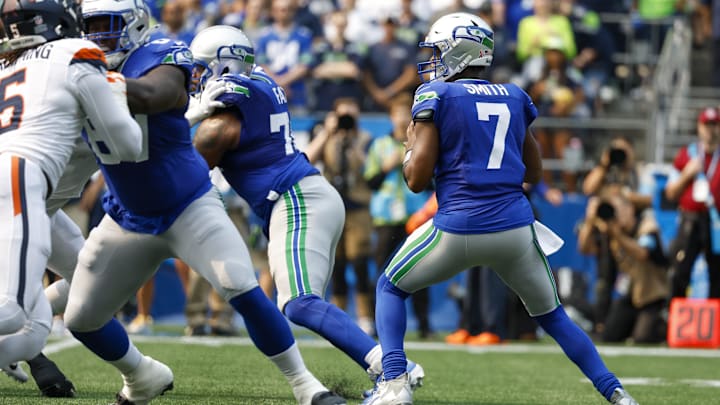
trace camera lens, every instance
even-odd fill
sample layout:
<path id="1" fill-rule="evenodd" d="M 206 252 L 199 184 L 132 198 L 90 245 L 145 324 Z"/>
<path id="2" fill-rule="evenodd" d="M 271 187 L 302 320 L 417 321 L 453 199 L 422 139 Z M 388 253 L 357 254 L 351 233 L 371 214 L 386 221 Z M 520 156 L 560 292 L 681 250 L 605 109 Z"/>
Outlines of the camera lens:
<path id="1" fill-rule="evenodd" d="M 349 114 L 343 114 L 338 117 L 338 123 L 337 125 L 339 129 L 349 130 L 355 128 L 356 122 L 355 117 Z"/>
<path id="2" fill-rule="evenodd" d="M 596 215 L 603 220 L 607 220 L 611 219 L 615 217 L 615 210 L 613 206 L 607 202 L 601 202 L 597 208 Z"/>
<path id="3" fill-rule="evenodd" d="M 627 159 L 627 155 L 626 153 L 623 149 L 617 148 L 612 148 L 609 152 L 609 159 L 610 165 L 621 165 L 625 163 Z"/>

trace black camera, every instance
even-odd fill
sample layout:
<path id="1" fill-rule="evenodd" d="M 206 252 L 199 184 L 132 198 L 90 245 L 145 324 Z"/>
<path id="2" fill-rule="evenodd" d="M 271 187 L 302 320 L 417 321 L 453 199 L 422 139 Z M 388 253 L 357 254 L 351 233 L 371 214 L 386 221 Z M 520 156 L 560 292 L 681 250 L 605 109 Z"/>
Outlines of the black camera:
<path id="1" fill-rule="evenodd" d="M 337 125 L 338 129 L 349 130 L 354 129 L 356 126 L 356 121 L 355 117 L 349 114 L 343 114 L 338 117 L 338 121 Z"/>
<path id="2" fill-rule="evenodd" d="M 624 149 L 618 148 L 611 148 L 609 151 L 609 166 L 620 166 L 625 164 L 627 160 L 627 155 Z"/>
<path id="3" fill-rule="evenodd" d="M 615 210 L 612 204 L 604 201 L 597 206 L 596 213 L 597 217 L 606 221 L 613 219 L 615 216 Z"/>

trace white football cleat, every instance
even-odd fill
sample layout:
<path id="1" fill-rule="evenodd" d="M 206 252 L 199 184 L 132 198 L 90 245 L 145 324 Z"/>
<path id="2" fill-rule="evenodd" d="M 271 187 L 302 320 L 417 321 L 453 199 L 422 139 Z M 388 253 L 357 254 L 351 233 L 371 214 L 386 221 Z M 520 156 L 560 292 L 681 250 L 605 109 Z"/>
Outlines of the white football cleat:
<path id="1" fill-rule="evenodd" d="M 407 365 L 406 369 L 408 376 L 410 387 L 413 392 L 423 386 L 424 379 L 425 375 L 424 370 L 420 364 L 416 363 L 411 360 L 407 360 Z M 382 365 L 375 365 L 377 366 L 368 368 L 367 372 L 371 380 L 376 385 L 372 389 L 366 390 L 363 394 L 363 399 L 371 396 L 381 376 L 381 372 L 375 371 L 375 367 L 381 369 Z"/>
<path id="2" fill-rule="evenodd" d="M 3 372 L 7 374 L 8 376 L 21 383 L 27 382 L 29 377 L 25 371 L 16 363 L 13 363 L 9 365 L 1 368 Z"/>
<path id="3" fill-rule="evenodd" d="M 385 380 L 383 376 L 377 383 L 376 387 L 371 396 L 365 399 L 362 405 L 413 405 L 413 397 L 412 389 L 410 385 L 408 373 L 407 372 L 394 379 L 390 380 Z"/>
<path id="4" fill-rule="evenodd" d="M 623 389 L 619 388 L 616 388 L 611 396 L 610 403 L 614 405 L 639 405 L 639 403 Z"/>
<path id="5" fill-rule="evenodd" d="M 169 367 L 162 363 L 148 356 L 144 356 L 139 365 L 135 370 L 127 375 L 123 375 L 124 385 L 121 391 L 116 395 L 117 399 L 115 405 L 146 405 L 153 399 L 163 394 L 167 391 L 173 389 L 173 374 Z"/>

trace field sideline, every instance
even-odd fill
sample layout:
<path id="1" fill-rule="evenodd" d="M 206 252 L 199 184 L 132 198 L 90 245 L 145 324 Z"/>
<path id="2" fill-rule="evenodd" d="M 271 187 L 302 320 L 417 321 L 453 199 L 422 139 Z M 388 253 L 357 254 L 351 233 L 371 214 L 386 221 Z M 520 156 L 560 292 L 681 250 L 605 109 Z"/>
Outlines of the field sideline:
<path id="1" fill-rule="evenodd" d="M 415 393 L 415 403 L 420 405 L 443 404 L 483 405 L 602 404 L 606 403 L 571 362 L 567 360 L 556 345 L 549 343 L 520 344 L 516 343 L 480 348 L 452 346 L 433 342 L 407 342 L 408 354 L 423 365 L 426 371 L 426 385 Z M 248 338 L 231 338 L 137 337 L 132 338 L 144 352 L 167 363 L 175 372 L 175 389 L 152 404 L 232 405 L 237 404 L 294 404 L 291 392 L 280 373 L 252 345 Z M 672 349 L 656 347 L 602 346 L 598 349 L 610 367 L 642 405 L 669 404 L 720 404 L 720 351 Z M 50 343 L 44 352 L 56 361 L 77 386 L 80 395 L 74 399 L 47 399 L 39 396 L 33 383 L 21 385 L 7 378 L 0 378 L 0 405 L 29 404 L 109 404 L 122 383 L 114 369 L 98 360 L 71 337 Z M 309 367 L 326 385 L 346 396 L 351 404 L 361 403 L 360 393 L 371 386 L 362 370 L 326 342 L 315 338 L 299 338 L 298 343 Z"/>

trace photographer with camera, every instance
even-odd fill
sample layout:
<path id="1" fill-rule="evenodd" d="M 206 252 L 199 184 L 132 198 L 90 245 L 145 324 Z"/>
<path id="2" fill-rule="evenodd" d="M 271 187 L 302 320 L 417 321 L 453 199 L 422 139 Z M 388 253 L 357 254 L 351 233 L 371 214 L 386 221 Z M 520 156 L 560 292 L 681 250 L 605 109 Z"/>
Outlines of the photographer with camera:
<path id="1" fill-rule="evenodd" d="M 579 233 L 579 245 L 588 253 L 599 253 L 593 249 L 598 245 L 591 242 L 592 233 L 601 235 L 619 271 L 627 275 L 630 281 L 629 293 L 609 302 L 604 328 L 599 331 L 604 342 L 621 342 L 630 336 L 635 343 L 658 343 L 664 340 L 666 325 L 662 315 L 669 289 L 667 275 L 668 261 L 663 251 L 658 226 L 650 210 L 638 211 L 628 197 L 620 191 L 620 186 L 608 186 L 600 196 L 591 197 L 588 203 L 586 220 Z"/>
<path id="2" fill-rule="evenodd" d="M 631 141 L 623 136 L 614 136 L 608 146 L 602 153 L 599 164 L 590 171 L 585 178 L 582 186 L 584 194 L 590 197 L 599 195 L 607 192 L 621 194 L 630 201 L 639 212 L 651 205 L 651 196 L 639 193 L 639 175 L 636 167 L 634 149 Z M 582 228 L 579 237 L 582 242 L 579 246 L 581 253 L 595 255 L 597 262 L 597 279 L 595 287 L 595 332 L 603 333 L 605 322 L 610 307 L 613 289 L 617 278 L 618 266 L 609 248 L 609 243 L 606 233 L 600 232 L 589 232 L 589 227 L 583 235 Z M 595 217 L 599 214 L 607 216 L 610 212 L 608 205 L 603 205 L 598 214 L 594 207 L 588 206 L 587 218 Z"/>
<path id="3" fill-rule="evenodd" d="M 369 210 L 371 191 L 364 177 L 364 168 L 371 136 L 359 128 L 360 107 L 356 99 L 350 98 L 340 98 L 335 101 L 333 110 L 327 114 L 322 127 L 315 135 L 305 151 L 311 163 L 322 162 L 324 175 L 336 189 L 344 202 L 346 213 L 344 228 L 336 251 L 332 282 L 332 302 L 343 310 L 347 310 L 348 286 L 345 277 L 346 265 L 351 264 L 356 276 L 356 285 L 355 304 L 359 326 L 368 334 L 374 334 L 373 301 L 374 286 L 370 280 L 368 266 L 371 255 L 371 243 L 372 221 Z"/>
<path id="4" fill-rule="evenodd" d="M 706 108 L 700 112 L 697 123 L 698 141 L 679 150 L 673 163 L 675 171 L 669 179 L 665 189 L 665 195 L 669 201 L 678 201 L 680 222 L 675 240 L 671 243 L 672 261 L 672 286 L 671 297 L 685 297 L 693 266 L 700 253 L 704 253 L 709 275 L 709 298 L 720 298 L 720 231 L 720 219 L 717 214 L 717 205 L 720 200 L 720 176 L 717 169 L 720 158 L 720 111 L 716 108 Z"/>
<path id="5" fill-rule="evenodd" d="M 624 136 L 616 136 L 611 139 L 609 146 L 602 153 L 599 164 L 588 173 L 583 182 L 582 189 L 584 194 L 588 196 L 598 195 L 606 185 L 619 185 L 623 187 L 621 192 L 640 210 L 651 206 L 652 200 L 651 196 L 639 193 L 639 174 L 636 166 L 634 148 L 630 139 Z"/>

